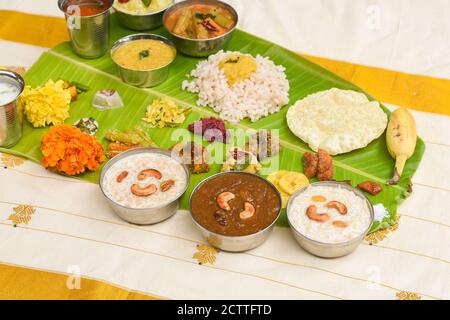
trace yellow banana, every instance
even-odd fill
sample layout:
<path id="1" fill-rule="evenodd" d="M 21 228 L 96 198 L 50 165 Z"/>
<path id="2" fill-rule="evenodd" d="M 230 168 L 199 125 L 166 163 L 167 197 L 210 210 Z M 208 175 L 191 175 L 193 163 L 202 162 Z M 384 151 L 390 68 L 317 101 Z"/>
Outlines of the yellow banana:
<path id="1" fill-rule="evenodd" d="M 391 156 L 396 160 L 393 178 L 387 181 L 388 184 L 397 184 L 402 174 L 406 162 L 414 153 L 416 145 L 417 137 L 416 125 L 413 115 L 405 108 L 399 108 L 391 114 L 387 128 L 386 137 L 388 150 Z"/>

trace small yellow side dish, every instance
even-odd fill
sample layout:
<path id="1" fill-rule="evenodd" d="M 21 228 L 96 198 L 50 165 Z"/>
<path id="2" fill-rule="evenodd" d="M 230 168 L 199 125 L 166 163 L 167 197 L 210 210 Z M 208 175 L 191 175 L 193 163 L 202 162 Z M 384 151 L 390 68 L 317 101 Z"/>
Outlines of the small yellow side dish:
<path id="1" fill-rule="evenodd" d="M 178 106 L 171 100 L 167 98 L 163 99 L 155 99 L 152 104 L 147 107 L 146 116 L 142 119 L 146 122 L 149 123 L 151 127 L 156 128 L 173 127 L 181 125 L 185 120 L 187 115 L 191 110 L 187 108 L 182 108 Z"/>
<path id="2" fill-rule="evenodd" d="M 251 56 L 239 54 L 230 54 L 226 59 L 222 60 L 219 64 L 219 68 L 223 69 L 225 74 L 227 78 L 228 85 L 231 86 L 244 80 L 249 79 L 252 75 L 257 69 L 257 65 L 255 59 Z"/>
<path id="3" fill-rule="evenodd" d="M 175 59 L 176 53 L 175 49 L 163 42 L 158 40 L 146 39 L 141 39 L 128 42 L 120 46 L 112 52 L 112 58 L 117 64 L 126 69 L 141 71 L 147 71 L 161 68 L 169 64 Z"/>
<path id="4" fill-rule="evenodd" d="M 309 184 L 309 180 L 304 174 L 297 172 L 283 170 L 279 170 L 281 171 L 274 172 L 267 177 L 267 180 L 271 182 L 279 191 L 281 195 L 283 208 L 286 208 L 289 199 L 291 195 L 301 188 Z"/>

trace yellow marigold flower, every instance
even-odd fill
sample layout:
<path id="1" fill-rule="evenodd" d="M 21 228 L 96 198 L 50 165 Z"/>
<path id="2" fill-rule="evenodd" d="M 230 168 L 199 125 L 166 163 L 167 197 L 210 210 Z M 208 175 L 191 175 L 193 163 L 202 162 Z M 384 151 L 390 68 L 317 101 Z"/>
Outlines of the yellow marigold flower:
<path id="1" fill-rule="evenodd" d="M 60 80 L 54 82 L 53 80 L 49 80 L 43 87 L 32 88 L 31 86 L 26 86 L 19 100 L 19 102 L 29 122 L 35 127 L 44 127 L 52 124 L 54 125 L 63 124 L 65 120 L 69 117 L 69 110 L 71 99 L 71 95 L 69 90 L 63 88 L 64 81 Z"/>

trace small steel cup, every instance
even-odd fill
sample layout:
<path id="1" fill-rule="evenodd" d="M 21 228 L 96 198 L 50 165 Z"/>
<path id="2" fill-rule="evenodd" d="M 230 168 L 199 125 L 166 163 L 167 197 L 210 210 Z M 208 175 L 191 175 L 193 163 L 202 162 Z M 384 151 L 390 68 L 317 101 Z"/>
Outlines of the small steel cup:
<path id="1" fill-rule="evenodd" d="M 102 56 L 108 51 L 109 43 L 110 8 L 111 8 L 114 0 L 58 0 L 58 5 L 61 11 L 64 12 L 73 50 L 76 54 L 84 58 L 91 59 L 97 58 Z M 80 6 L 91 5 L 101 3 L 105 4 L 104 12 L 89 16 L 81 16 L 80 11 Z"/>
<path id="2" fill-rule="evenodd" d="M 115 42 L 111 49 L 111 58 L 116 65 L 120 76 L 123 82 L 130 84 L 137 87 L 145 88 L 157 86 L 162 83 L 168 78 L 169 72 L 169 68 L 175 59 L 176 55 L 176 49 L 173 43 L 167 39 L 161 36 L 153 34 L 140 33 L 127 36 L 124 37 Z M 114 51 L 121 46 L 126 43 L 137 40 L 141 40 L 142 39 L 148 39 L 161 41 L 173 48 L 175 55 L 174 59 L 166 65 L 159 68 L 147 70 L 136 70 L 128 69 L 118 64 L 114 59 Z"/>
<path id="3" fill-rule="evenodd" d="M 4 104 L 0 106 L 0 147 L 9 148 L 16 144 L 22 136 L 22 112 L 18 108 L 17 100 L 23 91 L 24 87 L 24 79 L 18 74 L 11 71 L 0 71 L 0 81 L 5 81 L 17 87 L 19 92 L 17 96 L 12 101 L 8 101 Z"/>

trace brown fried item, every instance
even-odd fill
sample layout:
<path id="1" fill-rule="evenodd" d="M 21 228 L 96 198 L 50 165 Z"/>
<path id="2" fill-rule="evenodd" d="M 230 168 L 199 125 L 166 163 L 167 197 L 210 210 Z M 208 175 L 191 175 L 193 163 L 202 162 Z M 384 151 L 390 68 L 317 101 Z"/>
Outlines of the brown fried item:
<path id="1" fill-rule="evenodd" d="M 188 165 L 189 168 L 192 173 L 197 174 L 209 172 L 208 157 L 209 159 L 207 152 L 203 146 L 194 143 L 193 141 L 189 143 L 185 144 L 180 143 L 175 145 L 170 148 L 179 158 L 181 158 L 184 163 Z"/>
<path id="2" fill-rule="evenodd" d="M 340 220 L 336 220 L 332 222 L 333 225 L 340 228 L 345 228 L 349 225 L 345 222 Z"/>
<path id="3" fill-rule="evenodd" d="M 304 173 L 307 178 L 310 179 L 315 176 L 316 176 L 318 169 L 318 155 L 315 153 L 310 152 L 306 152 L 303 157 L 303 159 Z"/>
<path id="4" fill-rule="evenodd" d="M 306 216 L 307 215 L 309 219 L 319 222 L 321 222 L 321 223 L 326 221 L 331 217 L 326 213 L 318 213 L 317 210 L 317 206 L 315 205 L 311 205 L 307 208 L 306 212 Z"/>
<path id="5" fill-rule="evenodd" d="M 121 183 L 128 175 L 129 174 L 128 171 L 123 171 L 116 177 L 116 181 L 119 183 Z"/>
<path id="6" fill-rule="evenodd" d="M 261 161 L 276 155 L 280 152 L 280 143 L 278 137 L 275 137 L 270 131 L 266 130 L 260 130 L 259 132 L 251 136 L 248 143 L 247 142 L 245 150 L 255 155 L 256 155 L 258 160 Z"/>
<path id="7" fill-rule="evenodd" d="M 373 196 L 374 196 L 381 192 L 383 189 L 381 186 L 374 182 L 369 181 L 365 181 L 357 185 L 361 190 L 365 191 Z"/>
<path id="8" fill-rule="evenodd" d="M 348 210 L 345 204 L 342 203 L 337 201 L 331 201 L 327 203 L 326 207 L 328 208 L 332 208 L 336 209 L 339 213 L 343 215 L 347 214 Z"/>
<path id="9" fill-rule="evenodd" d="M 112 158 L 120 153 L 129 149 L 139 147 L 138 145 L 129 145 L 121 143 L 111 142 L 109 145 L 109 149 L 107 155 L 108 158 Z"/>
<path id="10" fill-rule="evenodd" d="M 175 185 L 175 180 L 172 179 L 170 180 L 165 181 L 160 184 L 160 188 L 161 192 L 166 192 Z"/>
<path id="11" fill-rule="evenodd" d="M 137 180 L 144 180 L 149 177 L 151 176 L 159 180 L 160 178 L 161 180 L 162 176 L 161 172 L 155 169 L 151 168 L 147 169 L 140 171 L 137 178 L 139 179 Z"/>
<path id="12" fill-rule="evenodd" d="M 131 192 L 135 195 L 139 197 L 147 197 L 153 194 L 157 191 L 157 187 L 155 184 L 151 184 L 147 186 L 143 187 L 142 187 L 137 184 L 133 184 L 131 187 Z"/>
<path id="13" fill-rule="evenodd" d="M 320 149 L 318 151 L 318 160 L 317 179 L 320 181 L 329 181 L 333 179 L 333 160 L 332 158 L 327 151 Z"/>

